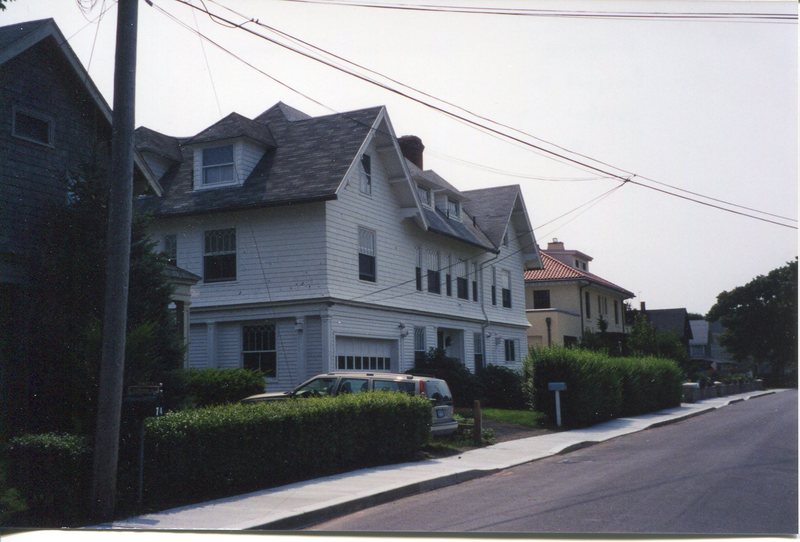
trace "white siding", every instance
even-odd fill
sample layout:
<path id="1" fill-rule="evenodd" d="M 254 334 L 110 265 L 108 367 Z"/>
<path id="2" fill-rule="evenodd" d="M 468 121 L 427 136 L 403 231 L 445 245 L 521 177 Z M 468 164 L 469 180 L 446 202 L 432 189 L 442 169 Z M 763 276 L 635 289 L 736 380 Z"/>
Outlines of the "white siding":
<path id="1" fill-rule="evenodd" d="M 203 324 L 198 325 L 191 325 L 190 330 L 188 368 L 204 368 L 208 367 L 207 336 L 207 327 Z"/>

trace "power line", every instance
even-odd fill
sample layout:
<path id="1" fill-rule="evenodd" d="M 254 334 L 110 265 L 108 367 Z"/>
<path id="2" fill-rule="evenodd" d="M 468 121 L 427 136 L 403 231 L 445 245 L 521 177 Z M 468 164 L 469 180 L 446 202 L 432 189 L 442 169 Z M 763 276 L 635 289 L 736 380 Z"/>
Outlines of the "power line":
<path id="1" fill-rule="evenodd" d="M 635 181 L 633 177 L 645 178 L 635 174 L 631 177 L 626 177 L 546 148 L 463 116 L 394 88 L 348 69 L 341 67 L 330 61 L 313 55 L 286 44 L 246 27 L 247 23 L 253 23 L 263 26 L 256 18 L 250 18 L 243 22 L 238 24 L 218 14 L 211 14 L 205 7 L 201 8 L 192 4 L 186 0 L 174 0 L 180 3 L 210 15 L 215 22 L 241 30 L 307 58 L 352 76 L 356 78 L 403 97 L 455 119 L 468 124 L 483 131 L 495 134 L 509 141 L 516 142 L 572 164 L 618 180 L 624 182 L 630 182 L 644 188 L 720 210 L 795 230 L 797 227 L 732 209 L 686 196 L 648 185 L 640 181 Z M 576 155 L 580 155 L 566 149 L 566 151 Z M 737 206 L 726 201 L 726 205 Z M 614 166 L 609 166 L 615 169 L 623 170 Z M 755 211 L 764 214 L 770 214 L 759 211 Z"/>
<path id="2" fill-rule="evenodd" d="M 283 0 L 287 2 L 334 6 L 422 12 L 512 16 L 525 16 L 529 17 L 634 20 L 684 21 L 782 23 L 797 20 L 797 14 L 759 12 L 680 12 L 650 11 L 608 11 L 586 10 L 554 10 L 530 8 L 506 8 L 434 5 L 401 3 L 350 2 L 338 0 Z"/>

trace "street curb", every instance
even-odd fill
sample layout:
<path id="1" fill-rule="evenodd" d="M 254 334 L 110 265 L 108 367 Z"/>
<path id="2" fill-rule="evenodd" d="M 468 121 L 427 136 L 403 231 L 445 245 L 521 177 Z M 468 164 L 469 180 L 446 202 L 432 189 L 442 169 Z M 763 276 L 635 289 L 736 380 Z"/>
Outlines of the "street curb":
<path id="1" fill-rule="evenodd" d="M 420 494 L 491 475 L 504 469 L 495 468 L 483 470 L 476 469 L 452 474 L 443 477 L 416 483 L 375 494 L 336 504 L 264 523 L 257 526 L 249 527 L 245 530 L 268 530 L 273 531 L 292 530 L 320 523 L 344 514 L 348 514 L 397 500 L 402 498 Z"/>

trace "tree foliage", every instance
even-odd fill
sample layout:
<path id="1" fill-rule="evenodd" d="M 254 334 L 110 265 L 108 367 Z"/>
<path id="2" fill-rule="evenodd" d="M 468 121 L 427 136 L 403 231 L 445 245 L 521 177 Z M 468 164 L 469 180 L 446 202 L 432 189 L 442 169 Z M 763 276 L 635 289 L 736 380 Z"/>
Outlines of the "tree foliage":
<path id="1" fill-rule="evenodd" d="M 757 362 L 769 362 L 774 376 L 784 375 L 787 370 L 796 369 L 798 352 L 797 259 L 782 266 L 771 271 L 766 275 L 759 275 L 746 284 L 719 294 L 715 305 L 711 308 L 706 317 L 710 322 L 719 320 L 725 329 L 720 342 L 738 361 L 752 359 Z"/>
<path id="2" fill-rule="evenodd" d="M 33 331 L 28 340 L 28 395 L 30 411 L 35 412 L 26 431 L 63 431 L 85 434 L 92 431 L 95 418 L 101 351 L 105 277 L 107 206 L 106 174 L 94 169 L 71 183 L 69 205 L 55 207 L 50 214 L 48 237 L 42 248 L 43 258 L 34 275 L 32 300 L 39 309 L 34 319 Z M 125 378 L 125 385 L 153 381 L 164 371 L 180 367 L 182 346 L 169 308 L 171 289 L 163 275 L 165 263 L 153 250 L 155 244 L 146 236 L 144 220 L 136 218 L 132 230 Z"/>

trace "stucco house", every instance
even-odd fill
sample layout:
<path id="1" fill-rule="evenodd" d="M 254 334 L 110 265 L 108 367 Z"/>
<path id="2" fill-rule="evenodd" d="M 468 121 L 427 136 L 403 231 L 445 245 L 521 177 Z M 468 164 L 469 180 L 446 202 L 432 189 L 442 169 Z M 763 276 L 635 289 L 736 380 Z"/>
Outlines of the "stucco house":
<path id="1" fill-rule="evenodd" d="M 527 319 L 531 325 L 528 331 L 528 339 L 531 347 L 568 346 L 578 344 L 586 332 L 599 332 L 598 322 L 601 318 L 607 323 L 607 334 L 625 334 L 625 300 L 635 297 L 632 292 L 590 272 L 589 265 L 594 258 L 577 250 L 567 250 L 563 242 L 553 239 L 544 250 L 540 251 L 543 265 L 541 269 L 531 269 L 524 272 L 526 308 Z"/>
<path id="2" fill-rule="evenodd" d="M 313 118 L 280 102 L 253 119 L 233 113 L 192 137 L 171 137 L 142 127 L 137 132 L 139 149 L 163 188 L 163 194 L 140 197 L 136 209 L 153 217 L 151 233 L 175 264 L 203 278 L 193 288 L 187 367 L 245 367 L 264 371 L 268 389 L 284 390 L 317 373 L 334 370 L 407 371 L 431 347 L 440 347 L 471 369 L 490 363 L 519 368 L 527 347 L 523 270 L 542 264 L 519 186 L 462 192 L 434 172 L 423 168 L 423 143 L 415 136 L 397 137 L 383 106 Z"/>

